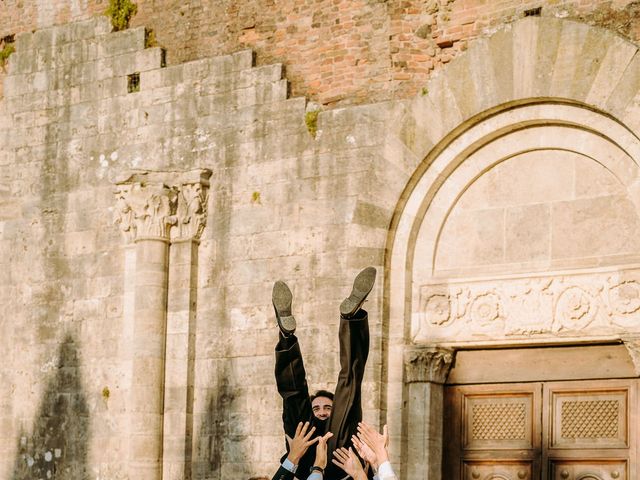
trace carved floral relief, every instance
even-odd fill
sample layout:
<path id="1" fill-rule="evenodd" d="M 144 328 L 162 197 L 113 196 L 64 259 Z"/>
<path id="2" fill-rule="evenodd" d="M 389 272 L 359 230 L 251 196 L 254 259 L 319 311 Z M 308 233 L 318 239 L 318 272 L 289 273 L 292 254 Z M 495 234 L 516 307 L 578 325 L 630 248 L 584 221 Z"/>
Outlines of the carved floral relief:
<path id="1" fill-rule="evenodd" d="M 584 271 L 554 275 L 522 276 L 428 284 L 419 287 L 417 308 L 413 316 L 412 337 L 416 342 L 447 341 L 455 342 L 484 339 L 546 337 L 581 335 L 608 335 L 640 330 L 640 268 L 629 268 L 615 271 Z"/>

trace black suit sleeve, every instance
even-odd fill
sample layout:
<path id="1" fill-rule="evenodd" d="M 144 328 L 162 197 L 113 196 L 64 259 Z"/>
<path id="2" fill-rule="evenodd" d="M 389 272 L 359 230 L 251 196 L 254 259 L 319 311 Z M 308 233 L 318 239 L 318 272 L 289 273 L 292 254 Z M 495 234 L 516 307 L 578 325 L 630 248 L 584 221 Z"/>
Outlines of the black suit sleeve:
<path id="1" fill-rule="evenodd" d="M 293 480 L 294 478 L 294 474 L 286 469 L 281 465 L 273 477 L 272 480 Z"/>

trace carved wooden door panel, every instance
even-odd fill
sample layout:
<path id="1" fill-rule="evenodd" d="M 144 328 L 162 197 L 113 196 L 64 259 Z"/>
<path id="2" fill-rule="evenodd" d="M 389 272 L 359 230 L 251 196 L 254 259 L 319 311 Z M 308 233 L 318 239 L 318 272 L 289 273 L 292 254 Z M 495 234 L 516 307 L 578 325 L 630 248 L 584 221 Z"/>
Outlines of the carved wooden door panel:
<path id="1" fill-rule="evenodd" d="M 637 479 L 638 431 L 638 419 L 637 379 L 619 380 L 575 381 L 538 383 L 471 385 L 445 388 L 445 428 L 443 480 L 633 480 Z"/>
<path id="2" fill-rule="evenodd" d="M 543 396 L 543 433 L 544 445 L 543 454 L 544 478 L 556 480 L 625 480 L 636 479 L 637 412 L 637 380 L 592 381 L 548 383 L 544 385 Z"/>
<path id="3" fill-rule="evenodd" d="M 541 431 L 540 422 L 542 401 L 541 396 L 542 386 L 539 382 L 525 384 L 509 384 L 451 387 L 445 388 L 445 450 L 443 470 L 443 479 L 452 480 L 528 480 L 540 478 Z"/>

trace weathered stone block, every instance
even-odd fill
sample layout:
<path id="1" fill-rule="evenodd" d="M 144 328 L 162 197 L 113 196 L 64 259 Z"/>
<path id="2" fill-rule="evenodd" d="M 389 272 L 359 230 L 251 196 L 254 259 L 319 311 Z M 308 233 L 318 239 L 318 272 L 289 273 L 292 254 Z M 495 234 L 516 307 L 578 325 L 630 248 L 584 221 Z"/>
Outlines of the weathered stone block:
<path id="1" fill-rule="evenodd" d="M 637 233 L 640 226 L 640 222 L 634 208 L 628 198 L 624 196 L 604 196 L 554 204 L 552 212 L 552 240 L 552 255 L 554 259 L 571 257 L 576 258 L 621 254 L 635 251 L 638 247 Z"/>
<path id="2" fill-rule="evenodd" d="M 118 56 L 144 49 L 145 35 L 145 27 L 139 27 L 109 34 L 99 37 L 98 52 L 99 56 L 105 58 L 114 56 Z"/>

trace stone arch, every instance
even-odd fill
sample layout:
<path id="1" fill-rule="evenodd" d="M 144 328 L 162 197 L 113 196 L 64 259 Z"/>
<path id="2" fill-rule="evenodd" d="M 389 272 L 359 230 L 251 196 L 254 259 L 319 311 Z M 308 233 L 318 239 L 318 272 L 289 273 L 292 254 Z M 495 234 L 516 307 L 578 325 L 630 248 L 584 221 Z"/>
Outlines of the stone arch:
<path id="1" fill-rule="evenodd" d="M 634 327 L 626 313 L 615 316 L 617 299 L 624 295 L 623 303 L 640 298 L 640 282 L 625 269 L 640 261 L 640 245 L 602 253 L 611 262 L 607 264 L 584 257 L 531 259 L 514 265 L 473 271 L 466 265 L 444 265 L 437 256 L 447 247 L 447 228 L 464 198 L 490 172 L 544 152 L 557 152 L 575 164 L 586 165 L 617 193 L 628 217 L 616 220 L 616 225 L 630 225 L 630 236 L 640 231 L 640 57 L 637 46 L 608 31 L 579 23 L 557 19 L 525 18 L 471 44 L 469 50 L 436 75 L 416 98 L 400 107 L 389 140 L 391 154 L 398 156 L 414 171 L 398 203 L 388 238 L 385 318 L 389 332 L 388 359 L 387 421 L 393 426 L 392 435 L 413 441 L 411 432 L 402 431 L 404 357 L 409 346 L 450 347 L 466 342 L 474 346 L 525 342 L 536 326 L 520 320 L 518 328 L 495 333 L 494 326 L 456 342 L 470 322 L 439 336 L 433 332 L 446 331 L 452 310 L 468 315 L 475 308 L 488 325 L 497 319 L 505 325 L 501 292 L 490 289 L 480 280 L 474 283 L 468 279 L 473 275 L 488 276 L 493 284 L 503 282 L 505 291 L 531 288 L 531 277 L 541 292 L 549 281 L 556 281 L 557 289 L 551 292 L 548 332 L 542 343 L 551 342 L 559 333 L 563 341 L 578 340 L 584 327 L 593 324 L 592 338 L 605 339 L 622 338 Z M 614 331 L 587 312 L 575 319 L 563 310 L 587 302 L 608 302 Z M 424 459 L 412 458 L 418 450 L 410 445 L 403 450 L 405 474 L 412 478 L 411 463 L 424 464 Z M 470 299 L 463 305 L 454 299 L 459 276 L 465 277 L 464 294 Z M 442 439 L 428 439 L 424 450 L 436 456 Z M 430 313 L 444 312 L 442 321 L 425 318 Z M 573 276 L 586 272 L 590 280 L 582 283 Z M 599 282 L 601 287 L 589 290 L 589 282 Z"/>

